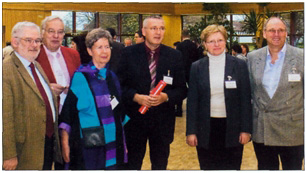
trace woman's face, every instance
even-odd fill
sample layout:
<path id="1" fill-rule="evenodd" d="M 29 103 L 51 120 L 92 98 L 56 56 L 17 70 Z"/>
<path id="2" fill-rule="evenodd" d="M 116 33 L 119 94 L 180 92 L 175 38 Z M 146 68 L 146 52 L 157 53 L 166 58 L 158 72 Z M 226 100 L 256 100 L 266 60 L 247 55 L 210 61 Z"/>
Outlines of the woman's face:
<path id="1" fill-rule="evenodd" d="M 221 54 L 225 51 L 226 47 L 226 41 L 224 37 L 221 32 L 215 32 L 217 33 L 212 33 L 203 44 L 204 44 L 204 46 L 211 55 L 217 56 Z"/>
<path id="2" fill-rule="evenodd" d="M 144 42 L 144 38 L 139 36 L 139 34 L 137 33 L 135 33 L 134 40 L 136 44 L 138 44 Z"/>
<path id="3" fill-rule="evenodd" d="M 77 50 L 77 46 L 75 42 L 73 41 L 72 40 L 70 47 L 71 48 Z"/>
<path id="4" fill-rule="evenodd" d="M 96 41 L 92 47 L 93 48 L 87 48 L 88 53 L 92 56 L 93 62 L 94 64 L 98 69 L 103 68 L 104 68 L 107 63 L 109 62 L 111 55 L 111 48 L 108 39 L 104 38 L 100 38 L 100 39 Z"/>
<path id="5" fill-rule="evenodd" d="M 243 55 L 244 54 L 246 54 L 246 49 L 242 44 L 241 46 Z"/>

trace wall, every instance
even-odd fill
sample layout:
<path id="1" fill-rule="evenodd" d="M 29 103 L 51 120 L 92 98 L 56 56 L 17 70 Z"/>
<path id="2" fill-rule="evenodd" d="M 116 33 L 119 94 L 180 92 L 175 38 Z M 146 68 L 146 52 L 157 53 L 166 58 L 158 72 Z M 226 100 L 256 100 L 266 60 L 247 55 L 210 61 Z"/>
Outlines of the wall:
<path id="1" fill-rule="evenodd" d="M 175 15 L 177 16 L 164 15 L 163 18 L 165 22 L 166 31 L 165 32 L 165 36 L 163 41 L 163 45 L 164 44 L 168 46 L 173 47 L 173 43 L 177 41 L 181 41 L 181 16 Z"/>
<path id="2" fill-rule="evenodd" d="M 2 12 L 2 25 L 5 26 L 5 30 L 1 32 L 3 32 L 4 37 L 2 40 L 2 47 L 4 47 L 6 42 L 10 41 L 11 37 L 11 31 L 13 27 L 17 22 L 26 21 L 32 22 L 40 26 L 41 22 L 46 16 L 50 16 L 51 14 L 51 12 L 50 11 L 32 10 L 24 10 L 4 9 Z"/>

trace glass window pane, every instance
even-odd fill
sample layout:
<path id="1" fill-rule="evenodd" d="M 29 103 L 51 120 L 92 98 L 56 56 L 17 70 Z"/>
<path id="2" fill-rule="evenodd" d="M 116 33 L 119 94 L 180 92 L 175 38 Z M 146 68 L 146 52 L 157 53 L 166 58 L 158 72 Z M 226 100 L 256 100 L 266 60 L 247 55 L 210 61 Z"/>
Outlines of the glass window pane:
<path id="1" fill-rule="evenodd" d="M 71 33 L 73 29 L 72 14 L 72 12 L 70 11 L 53 11 L 52 10 L 51 15 L 55 15 L 60 17 L 63 21 L 64 23 L 64 27 L 65 33 Z"/>
<path id="2" fill-rule="evenodd" d="M 76 12 L 76 32 L 79 33 L 83 32 L 84 31 L 89 31 L 95 28 L 96 27 L 95 18 L 95 13 L 89 12 Z"/>
<path id="3" fill-rule="evenodd" d="M 119 32 L 118 34 L 118 18 L 119 14 L 105 13 L 99 13 L 99 24 L 100 28 L 107 29 L 107 28 L 111 28 L 115 29 L 115 30 L 118 36 Z"/>
<path id="4" fill-rule="evenodd" d="M 122 14 L 122 22 L 121 20 L 122 26 L 121 31 L 122 31 L 121 35 L 132 35 L 130 36 L 134 35 L 135 32 L 139 30 L 139 15 L 137 14 Z"/>
<path id="5" fill-rule="evenodd" d="M 198 22 L 201 22 L 203 17 L 205 16 L 184 16 L 182 17 L 183 21 L 183 28 L 187 28 L 190 24 L 192 26 L 194 25 Z"/>
<path id="6" fill-rule="evenodd" d="M 245 15 L 232 15 L 233 17 L 233 24 L 234 34 L 239 35 L 246 35 L 247 33 L 242 31 L 242 28 L 244 24 Z"/>
<path id="7" fill-rule="evenodd" d="M 286 23 L 287 25 L 287 30 L 290 31 L 290 13 L 281 13 L 280 16 Z"/>

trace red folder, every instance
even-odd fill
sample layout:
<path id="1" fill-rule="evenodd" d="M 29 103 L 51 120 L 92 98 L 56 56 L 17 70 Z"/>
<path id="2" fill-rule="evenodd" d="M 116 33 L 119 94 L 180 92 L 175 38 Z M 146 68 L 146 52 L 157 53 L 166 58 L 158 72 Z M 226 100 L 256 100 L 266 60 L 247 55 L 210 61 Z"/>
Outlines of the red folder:
<path id="1" fill-rule="evenodd" d="M 168 84 L 162 80 L 160 80 L 160 81 L 153 90 L 150 91 L 150 94 L 157 95 L 159 95 L 166 86 Z M 139 111 L 141 114 L 145 114 L 147 112 L 148 108 L 147 106 L 141 106 L 139 110 Z"/>

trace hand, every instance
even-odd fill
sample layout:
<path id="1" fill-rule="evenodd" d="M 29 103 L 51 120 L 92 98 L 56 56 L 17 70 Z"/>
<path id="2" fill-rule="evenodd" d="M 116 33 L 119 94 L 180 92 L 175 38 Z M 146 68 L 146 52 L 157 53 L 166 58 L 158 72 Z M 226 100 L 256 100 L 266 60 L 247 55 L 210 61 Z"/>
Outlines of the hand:
<path id="1" fill-rule="evenodd" d="M 61 139 L 62 147 L 62 156 L 65 162 L 68 163 L 70 162 L 70 154 L 69 139 L 69 134 L 64 130 L 62 130 L 62 135 L 61 133 L 62 139 L 61 137 L 62 141 Z"/>
<path id="2" fill-rule="evenodd" d="M 198 145 L 198 141 L 196 135 L 194 134 L 190 135 L 189 134 L 186 138 L 186 142 L 189 146 L 194 147 Z"/>
<path id="3" fill-rule="evenodd" d="M 7 160 L 4 160 L 3 164 L 3 168 L 6 170 L 15 170 L 18 164 L 18 160 L 17 157 L 12 158 Z"/>
<path id="4" fill-rule="evenodd" d="M 50 86 L 51 88 L 57 96 L 61 94 L 65 89 L 69 89 L 68 88 L 67 86 L 62 86 L 56 83 L 50 83 Z"/>
<path id="5" fill-rule="evenodd" d="M 168 97 L 166 93 L 161 92 L 160 95 L 155 95 L 157 96 L 150 94 L 150 99 L 149 99 L 151 107 L 152 106 L 157 106 L 167 101 Z"/>
<path id="6" fill-rule="evenodd" d="M 240 133 L 239 142 L 244 145 L 245 144 L 246 144 L 250 141 L 251 135 L 250 134 L 245 132 L 242 132 Z"/>
<path id="7" fill-rule="evenodd" d="M 146 106 L 149 108 L 151 107 L 150 100 L 149 102 L 150 97 L 147 95 L 139 94 L 135 94 L 133 100 L 134 101 L 138 103 L 139 105 Z"/>

